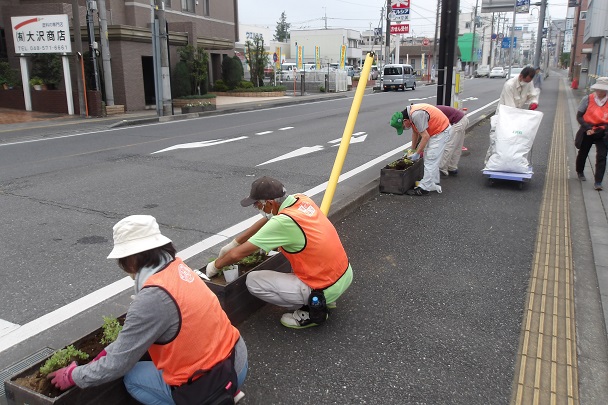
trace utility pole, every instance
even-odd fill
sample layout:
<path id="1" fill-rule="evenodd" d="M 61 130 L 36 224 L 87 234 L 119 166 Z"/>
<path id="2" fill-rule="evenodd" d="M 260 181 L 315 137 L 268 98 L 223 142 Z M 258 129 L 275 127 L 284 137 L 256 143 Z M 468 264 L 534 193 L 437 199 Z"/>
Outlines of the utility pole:
<path id="1" fill-rule="evenodd" d="M 391 23 L 390 18 L 391 4 L 391 0 L 387 0 L 386 8 L 387 6 L 386 15 L 386 34 L 385 55 L 385 65 L 391 62 L 389 60 L 390 54 L 390 29 Z"/>
<path id="2" fill-rule="evenodd" d="M 476 3 L 474 11 L 474 15 L 472 24 L 473 36 L 472 34 L 471 54 L 469 72 L 470 75 L 473 76 L 473 59 L 475 48 L 475 37 L 477 21 L 477 15 L 478 1 L 480 0 L 476 0 Z"/>
<path id="3" fill-rule="evenodd" d="M 492 13 L 492 23 L 490 37 L 490 54 L 489 58 L 488 65 L 490 65 L 490 70 L 494 65 L 494 50 L 495 46 L 494 46 L 498 41 L 497 34 L 495 37 L 494 42 L 492 42 L 492 35 L 495 35 L 494 26 L 495 19 L 494 18 L 494 13 Z"/>
<path id="4" fill-rule="evenodd" d="M 437 72 L 437 65 L 438 61 L 437 54 L 437 44 L 438 32 L 440 24 L 439 13 L 442 1 L 443 0 L 437 0 L 436 20 L 436 24 L 434 37 L 433 42 L 434 40 L 433 47 L 433 63 L 435 67 L 435 72 Z"/>
<path id="5" fill-rule="evenodd" d="M 578 0 L 575 7 L 574 26 L 574 33 L 571 46 L 570 58 L 569 79 L 572 80 L 574 79 L 574 69 L 576 53 L 578 38 L 579 21 L 580 13 L 580 8 L 582 0 Z"/>
<path id="6" fill-rule="evenodd" d="M 100 25 L 100 37 L 102 53 L 102 59 L 106 105 L 109 106 L 114 106 L 114 100 L 112 78 L 111 61 L 108 36 L 106 10 L 106 5 L 105 0 L 98 0 L 99 4 L 99 8 L 98 13 Z"/>
<path id="7" fill-rule="evenodd" d="M 161 70 L 160 68 L 162 91 L 162 106 L 163 116 L 167 116 L 172 114 L 171 86 L 170 81 L 170 73 L 168 47 L 168 41 L 167 24 L 165 14 L 165 5 L 164 0 L 155 0 L 156 8 L 156 15 L 158 20 L 159 30 L 160 62 Z"/>
<path id="8" fill-rule="evenodd" d="M 98 69 L 97 60 L 97 56 L 98 46 L 95 40 L 93 14 L 97 7 L 96 2 L 91 0 L 87 0 L 86 4 L 87 10 L 86 16 L 89 45 L 94 72 L 95 84 L 95 90 L 99 91 L 101 90 L 99 73 Z"/>
<path id="9" fill-rule="evenodd" d="M 541 0 L 541 5 L 539 17 L 537 36 L 537 40 L 535 48 L 534 63 L 534 67 L 540 67 L 541 54 L 543 33 L 545 14 L 547 4 L 547 0 Z"/>
<path id="10" fill-rule="evenodd" d="M 87 108 L 86 107 L 84 92 L 87 90 L 84 87 L 83 79 L 81 73 L 80 59 L 83 51 L 82 46 L 82 41 L 80 28 L 79 11 L 78 0 L 72 0 L 72 25 L 74 36 L 74 45 L 76 52 L 74 59 L 73 68 L 76 73 L 79 104 L 79 109 L 81 117 L 85 117 Z"/>

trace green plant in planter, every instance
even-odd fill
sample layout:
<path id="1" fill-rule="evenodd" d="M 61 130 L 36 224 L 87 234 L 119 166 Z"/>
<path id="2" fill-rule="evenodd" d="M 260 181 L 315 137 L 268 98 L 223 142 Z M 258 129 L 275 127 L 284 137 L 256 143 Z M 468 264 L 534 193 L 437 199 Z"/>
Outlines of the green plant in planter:
<path id="1" fill-rule="evenodd" d="M 257 251 L 240 260 L 237 264 L 243 265 L 246 266 L 254 266 L 261 263 L 262 262 L 267 258 L 266 254 L 262 251 Z"/>
<path id="2" fill-rule="evenodd" d="M 185 107 L 207 107 L 212 105 L 212 103 L 210 102 L 204 102 L 201 101 L 197 102 L 189 103 L 185 105 L 183 106 Z"/>
<path id="3" fill-rule="evenodd" d="M 100 343 L 106 345 L 111 343 L 115 341 L 123 327 L 116 318 L 103 316 L 104 323 L 102 326 L 103 333 L 103 337 L 101 338 Z"/>
<path id="4" fill-rule="evenodd" d="M 43 79 L 42 79 L 39 77 L 34 76 L 29 80 L 29 84 L 32 86 L 39 85 L 43 85 L 44 83 Z"/>
<path id="5" fill-rule="evenodd" d="M 65 348 L 57 351 L 41 366 L 40 371 L 41 375 L 45 376 L 52 372 L 60 369 L 69 365 L 72 361 L 81 360 L 87 360 L 89 357 L 89 355 L 77 349 L 72 345 L 70 345 Z"/>

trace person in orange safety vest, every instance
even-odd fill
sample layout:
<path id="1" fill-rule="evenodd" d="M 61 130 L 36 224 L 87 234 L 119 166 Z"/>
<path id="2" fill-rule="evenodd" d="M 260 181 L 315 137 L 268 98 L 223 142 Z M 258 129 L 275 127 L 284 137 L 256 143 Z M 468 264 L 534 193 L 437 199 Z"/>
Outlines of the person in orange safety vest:
<path id="1" fill-rule="evenodd" d="M 242 207 L 253 206 L 259 210 L 263 217 L 220 250 L 219 257 L 208 265 L 206 269 L 207 276 L 212 277 L 223 267 L 235 263 L 252 253 L 261 249 L 267 252 L 277 249 L 285 256 L 291 265 L 293 273 L 285 273 L 269 270 L 261 270 L 247 274 L 246 285 L 251 294 L 267 302 L 286 308 L 292 311 L 283 314 L 280 321 L 283 326 L 298 329 L 316 326 L 328 318 L 328 309 L 336 308 L 336 301 L 348 288 L 352 282 L 353 272 L 345 251 L 335 228 L 314 202 L 304 194 L 287 195 L 284 185 L 278 180 L 264 176 L 254 181 L 249 196 L 241 201 Z M 321 309 L 317 309 L 317 303 L 321 303 Z"/>

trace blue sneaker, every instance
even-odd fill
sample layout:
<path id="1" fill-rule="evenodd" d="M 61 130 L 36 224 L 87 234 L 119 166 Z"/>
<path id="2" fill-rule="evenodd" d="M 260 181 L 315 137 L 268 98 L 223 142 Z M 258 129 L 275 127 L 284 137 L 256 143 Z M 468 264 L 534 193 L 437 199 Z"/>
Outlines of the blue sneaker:
<path id="1" fill-rule="evenodd" d="M 598 191 L 602 191 L 603 189 L 602 184 L 598 182 L 597 181 L 594 185 L 594 189 Z"/>

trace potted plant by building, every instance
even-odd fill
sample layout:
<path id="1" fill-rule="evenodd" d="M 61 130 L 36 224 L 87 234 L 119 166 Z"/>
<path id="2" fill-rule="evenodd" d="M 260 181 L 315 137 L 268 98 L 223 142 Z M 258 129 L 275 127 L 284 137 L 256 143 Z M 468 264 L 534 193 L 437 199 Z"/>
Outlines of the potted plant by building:
<path id="1" fill-rule="evenodd" d="M 379 190 L 383 193 L 403 194 L 408 190 L 414 187 L 416 182 L 423 178 L 424 172 L 424 166 L 422 158 L 415 162 L 405 157 L 410 151 L 406 150 L 405 156 L 390 163 L 381 169 L 380 182 Z"/>
<path id="2" fill-rule="evenodd" d="M 44 81 L 39 77 L 34 76 L 29 80 L 29 84 L 36 90 L 42 90 L 42 86 L 44 85 Z"/>

